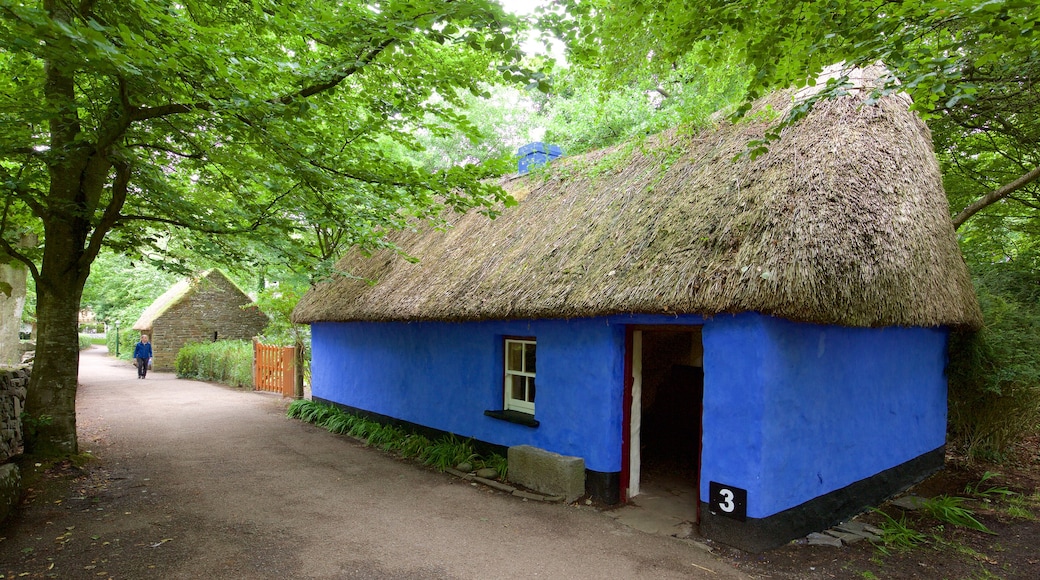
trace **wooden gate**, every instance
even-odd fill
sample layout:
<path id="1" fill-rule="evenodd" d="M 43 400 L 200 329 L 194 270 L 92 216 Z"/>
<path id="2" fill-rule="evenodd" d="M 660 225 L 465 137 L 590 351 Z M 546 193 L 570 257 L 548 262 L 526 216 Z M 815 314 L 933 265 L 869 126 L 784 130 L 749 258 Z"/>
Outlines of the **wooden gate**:
<path id="1" fill-rule="evenodd" d="M 296 350 L 292 347 L 285 347 L 264 345 L 254 339 L 254 366 L 253 379 L 255 390 L 280 393 L 288 398 L 294 396 L 295 373 L 294 362 Z"/>

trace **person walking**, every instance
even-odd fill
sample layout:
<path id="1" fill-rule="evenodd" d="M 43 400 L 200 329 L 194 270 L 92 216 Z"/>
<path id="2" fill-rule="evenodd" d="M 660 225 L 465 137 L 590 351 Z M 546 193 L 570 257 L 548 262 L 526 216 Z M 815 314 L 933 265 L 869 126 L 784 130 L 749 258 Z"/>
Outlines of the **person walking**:
<path id="1" fill-rule="evenodd" d="M 152 347 L 149 341 L 149 336 L 146 334 L 142 334 L 140 340 L 135 346 L 133 355 L 138 374 L 138 379 L 144 379 L 153 356 Z"/>

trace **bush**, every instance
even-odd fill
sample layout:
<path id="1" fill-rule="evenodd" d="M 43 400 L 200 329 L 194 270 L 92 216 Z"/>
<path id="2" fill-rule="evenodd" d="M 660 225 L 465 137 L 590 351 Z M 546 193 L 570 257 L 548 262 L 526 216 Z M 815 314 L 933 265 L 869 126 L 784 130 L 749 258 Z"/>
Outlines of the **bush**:
<path id="1" fill-rule="evenodd" d="M 980 332 L 969 334 L 954 334 L 950 341 L 949 386 L 949 431 L 951 443 L 963 450 L 969 458 L 1002 461 L 1017 443 L 1036 430 L 1040 421 L 1040 351 L 1036 345 L 1040 343 L 1040 287 L 1036 274 L 1027 266 L 1007 262 L 975 267 L 973 273 L 985 324 Z"/>
<path id="2" fill-rule="evenodd" d="M 187 343 L 178 353 L 176 360 L 176 373 L 179 378 L 189 378 L 219 382 L 237 387 L 252 386 L 253 346 L 249 341 L 219 341 L 208 343 Z"/>
<path id="3" fill-rule="evenodd" d="M 83 334 L 78 334 L 79 346 L 79 350 L 85 350 L 89 348 L 93 345 L 93 341 L 91 337 L 87 335 Z"/>
<path id="4" fill-rule="evenodd" d="M 140 332 L 125 328 L 121 329 L 118 333 L 119 343 L 117 350 L 116 339 L 117 333 L 115 329 L 111 328 L 106 334 L 105 343 L 111 356 L 116 356 L 118 349 L 119 358 L 124 359 L 128 359 L 132 358 L 134 347 L 140 338 Z"/>

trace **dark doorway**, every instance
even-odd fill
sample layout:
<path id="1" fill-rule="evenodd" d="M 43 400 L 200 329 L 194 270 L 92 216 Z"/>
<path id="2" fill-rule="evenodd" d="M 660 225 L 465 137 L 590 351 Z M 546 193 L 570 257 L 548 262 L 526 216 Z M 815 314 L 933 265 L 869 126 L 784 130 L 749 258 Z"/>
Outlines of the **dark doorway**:
<path id="1" fill-rule="evenodd" d="M 699 466 L 701 439 L 701 423 L 704 379 L 701 326 L 662 329 L 658 327 L 644 327 L 632 333 L 632 375 L 628 469 L 628 497 L 649 493 L 679 498 L 695 507 L 698 501 Z"/>

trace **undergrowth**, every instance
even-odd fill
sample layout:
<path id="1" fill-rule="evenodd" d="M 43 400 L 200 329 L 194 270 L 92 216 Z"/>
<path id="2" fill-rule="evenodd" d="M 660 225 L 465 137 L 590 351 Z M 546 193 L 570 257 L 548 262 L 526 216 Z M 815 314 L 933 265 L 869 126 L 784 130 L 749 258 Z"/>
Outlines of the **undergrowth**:
<path id="1" fill-rule="evenodd" d="M 187 343 L 179 351 L 176 360 L 176 372 L 178 377 L 220 382 L 237 387 L 252 386 L 253 345 L 247 341 L 217 341 L 209 343 Z"/>
<path id="2" fill-rule="evenodd" d="M 452 433 L 432 441 L 421 434 L 409 432 L 402 428 L 392 425 L 385 425 L 373 420 L 346 412 L 332 405 L 302 399 L 291 402 L 287 412 L 288 417 L 308 422 L 337 434 L 344 434 L 363 440 L 366 444 L 405 458 L 414 459 L 439 471 L 443 471 L 467 462 L 476 467 L 492 467 L 503 480 L 508 470 L 506 458 L 496 453 L 484 457 L 474 451 L 471 440 L 459 438 Z"/>
<path id="3" fill-rule="evenodd" d="M 949 346 L 949 441 L 971 459 L 998 462 L 1006 460 L 1014 446 L 1036 431 L 1040 423 L 1040 349 L 1035 348 L 1040 339 L 1040 286 L 1031 261 L 1023 259 L 997 263 L 975 263 L 972 273 L 984 319 L 984 327 L 976 333 L 952 333 Z"/>
<path id="4" fill-rule="evenodd" d="M 946 523 L 992 535 L 997 535 L 980 521 L 969 506 L 972 502 L 986 505 L 1011 517 L 1033 521 L 1035 517 L 1030 508 L 1040 506 L 1040 495 L 1030 498 L 993 482 L 1000 474 L 986 471 L 978 481 L 965 486 L 964 493 L 967 497 L 940 495 L 924 500 L 921 505 L 921 512 L 940 522 L 934 529 L 942 531 Z M 876 548 L 887 556 L 892 550 L 907 551 L 923 543 L 932 543 L 937 548 L 955 546 L 938 534 L 929 535 L 913 528 L 907 521 L 905 513 L 897 519 L 877 508 L 871 510 L 881 517 L 883 521 L 877 526 L 882 530 L 881 541 Z"/>

